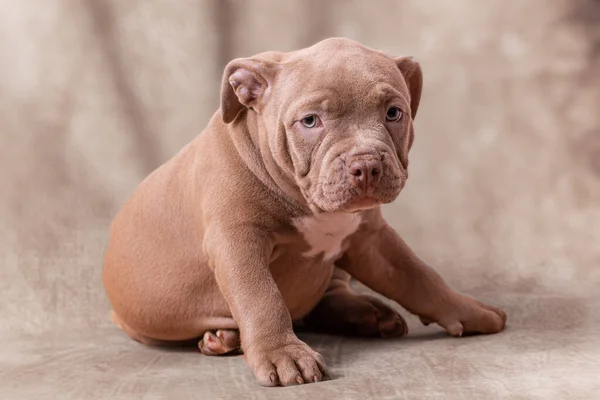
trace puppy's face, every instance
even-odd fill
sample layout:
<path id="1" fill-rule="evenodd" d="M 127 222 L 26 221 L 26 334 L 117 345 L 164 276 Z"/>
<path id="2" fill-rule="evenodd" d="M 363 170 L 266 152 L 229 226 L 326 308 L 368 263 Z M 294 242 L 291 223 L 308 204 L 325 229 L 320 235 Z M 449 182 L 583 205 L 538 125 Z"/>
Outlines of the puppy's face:
<path id="1" fill-rule="evenodd" d="M 273 156 L 277 163 L 294 178 L 308 204 L 321 211 L 354 211 L 393 201 L 401 191 L 407 178 L 408 154 L 413 138 L 413 121 L 420 98 L 422 77 L 419 65 L 410 58 L 394 59 L 346 39 L 329 39 L 307 49 L 287 54 L 270 53 L 263 55 L 266 60 L 258 69 L 250 72 L 255 83 L 248 84 L 240 83 L 245 72 L 236 71 L 228 81 L 239 98 L 246 94 L 257 99 L 245 105 L 254 109 L 262 116 Z"/>

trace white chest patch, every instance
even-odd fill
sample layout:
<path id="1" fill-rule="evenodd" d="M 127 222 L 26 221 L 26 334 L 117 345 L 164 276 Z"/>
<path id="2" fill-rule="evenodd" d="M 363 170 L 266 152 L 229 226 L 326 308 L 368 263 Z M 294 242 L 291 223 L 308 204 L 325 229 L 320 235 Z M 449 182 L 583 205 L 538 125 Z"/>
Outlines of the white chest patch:
<path id="1" fill-rule="evenodd" d="M 316 216 L 298 218 L 294 220 L 294 225 L 303 236 L 310 248 L 304 255 L 309 257 L 318 255 L 323 253 L 326 261 L 338 255 L 342 250 L 341 246 L 344 239 L 356 231 L 361 223 L 361 215 L 350 213 L 324 213 Z"/>

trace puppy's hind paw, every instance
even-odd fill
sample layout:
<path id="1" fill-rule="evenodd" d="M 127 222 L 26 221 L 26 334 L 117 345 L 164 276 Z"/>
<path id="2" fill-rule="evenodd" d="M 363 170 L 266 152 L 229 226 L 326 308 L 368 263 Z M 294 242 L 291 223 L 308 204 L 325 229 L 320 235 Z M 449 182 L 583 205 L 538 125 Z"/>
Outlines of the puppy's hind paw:
<path id="1" fill-rule="evenodd" d="M 215 331 L 207 331 L 199 341 L 198 346 L 201 352 L 206 355 L 222 355 L 234 353 L 241 353 L 239 330 L 217 330 Z"/>

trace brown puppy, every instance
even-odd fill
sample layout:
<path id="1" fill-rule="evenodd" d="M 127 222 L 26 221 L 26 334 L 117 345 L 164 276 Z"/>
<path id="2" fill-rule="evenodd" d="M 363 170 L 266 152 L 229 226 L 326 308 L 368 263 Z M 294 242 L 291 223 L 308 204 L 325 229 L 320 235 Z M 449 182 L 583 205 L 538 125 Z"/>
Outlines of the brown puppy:
<path id="1" fill-rule="evenodd" d="M 506 319 L 504 312 L 452 291 L 437 273 L 422 262 L 382 218 L 379 205 L 394 201 L 407 180 L 408 153 L 414 138 L 413 124 L 423 87 L 420 64 L 408 57 L 393 58 L 349 40 L 335 38 L 292 53 L 271 52 L 230 62 L 224 73 L 221 108 L 200 136 L 143 181 L 113 222 L 102 279 L 114 309 L 113 320 L 133 338 L 149 345 L 200 338 L 199 348 L 206 354 L 221 354 L 242 349 L 248 364 L 262 385 L 288 385 L 322 380 L 325 372 L 322 357 L 295 336 L 291 322 L 303 319 L 308 326 L 325 331 L 369 335 L 404 335 L 407 330 L 405 322 L 395 311 L 373 297 L 355 295 L 348 287 L 350 275 L 419 316 L 424 323 L 436 322 L 456 337 L 466 332 L 494 333 L 503 330 Z"/>

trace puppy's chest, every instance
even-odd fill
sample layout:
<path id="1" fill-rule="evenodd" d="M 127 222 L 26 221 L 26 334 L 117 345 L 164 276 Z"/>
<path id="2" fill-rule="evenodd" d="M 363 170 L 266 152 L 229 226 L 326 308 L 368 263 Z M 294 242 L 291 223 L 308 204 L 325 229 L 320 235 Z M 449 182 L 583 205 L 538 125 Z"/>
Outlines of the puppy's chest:
<path id="1" fill-rule="evenodd" d="M 314 216 L 297 218 L 292 222 L 301 236 L 308 246 L 308 250 L 302 254 L 306 257 L 314 257 L 323 254 L 324 260 L 330 260 L 339 255 L 342 251 L 342 244 L 345 239 L 352 234 L 359 228 L 361 221 L 361 216 L 357 214 L 345 213 L 325 213 Z"/>

